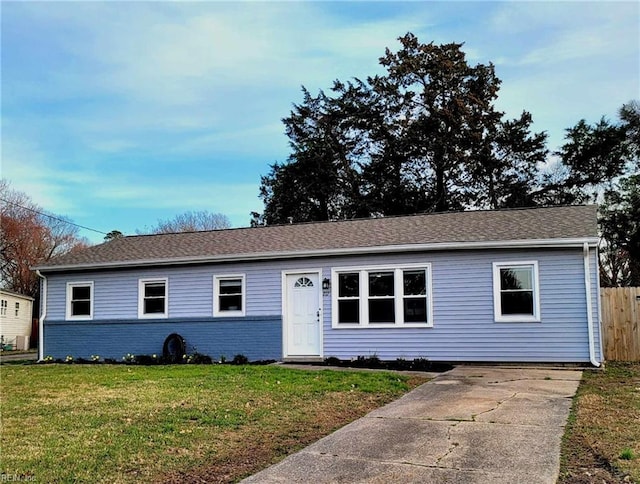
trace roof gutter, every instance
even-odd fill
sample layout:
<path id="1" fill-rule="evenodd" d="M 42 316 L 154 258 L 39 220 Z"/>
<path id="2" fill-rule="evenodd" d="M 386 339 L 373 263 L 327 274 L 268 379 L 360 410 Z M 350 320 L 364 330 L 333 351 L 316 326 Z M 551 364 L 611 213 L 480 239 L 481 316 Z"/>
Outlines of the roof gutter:
<path id="1" fill-rule="evenodd" d="M 47 307 L 47 278 L 39 271 L 41 270 L 36 269 L 36 275 L 42 279 L 42 287 L 41 296 L 42 312 L 39 319 L 38 340 L 38 360 L 43 362 L 44 358 L 44 321 L 46 317 Z"/>
<path id="2" fill-rule="evenodd" d="M 593 325 L 593 314 L 592 301 L 591 282 L 589 245 L 585 242 L 583 246 L 584 264 L 584 274 L 587 316 L 588 336 L 590 363 L 596 367 L 600 367 L 601 363 L 596 358 Z"/>
<path id="3" fill-rule="evenodd" d="M 190 257 L 107 262 L 44 266 L 37 266 L 33 269 L 48 271 L 69 271 L 91 269 L 124 268 L 131 267 L 193 264 L 248 261 L 304 258 L 330 256 L 342 256 L 368 254 L 457 250 L 516 249 L 527 248 L 531 249 L 540 248 L 582 248 L 584 244 L 596 247 L 599 241 L 597 237 L 588 238 L 558 239 L 530 239 L 503 241 L 457 242 L 416 244 L 400 244 L 383 246 L 293 251 L 268 252 L 235 254 L 228 254 L 217 256 L 198 256 Z"/>

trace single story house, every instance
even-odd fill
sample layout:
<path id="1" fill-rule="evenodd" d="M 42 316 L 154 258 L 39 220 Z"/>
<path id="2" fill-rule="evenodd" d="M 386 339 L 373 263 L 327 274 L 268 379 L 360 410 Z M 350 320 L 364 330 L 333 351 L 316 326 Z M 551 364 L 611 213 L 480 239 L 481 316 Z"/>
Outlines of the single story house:
<path id="1" fill-rule="evenodd" d="M 566 362 L 599 364 L 602 360 L 600 321 L 596 206 L 567 206 L 563 207 L 444 213 L 182 233 L 123 237 L 57 258 L 37 268 L 42 280 L 42 303 L 40 356 L 88 358 L 91 354 L 120 359 L 126 354 L 159 354 L 168 335 L 177 333 L 186 340 L 187 349 L 218 358 L 243 354 L 250 359 L 309 360 L 332 357 L 344 359 L 374 355 L 384 360 L 400 358 L 456 362 Z"/>
<path id="2" fill-rule="evenodd" d="M 10 347 L 12 349 L 25 350 L 29 349 L 32 326 L 32 320 L 33 298 L 10 291 L 4 289 L 0 289 L 0 342 L 3 346 Z"/>

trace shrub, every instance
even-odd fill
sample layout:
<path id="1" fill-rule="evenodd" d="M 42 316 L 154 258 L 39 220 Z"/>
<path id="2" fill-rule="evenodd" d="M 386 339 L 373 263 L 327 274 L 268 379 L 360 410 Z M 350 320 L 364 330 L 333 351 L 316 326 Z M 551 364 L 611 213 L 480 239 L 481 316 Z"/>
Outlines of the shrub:
<path id="1" fill-rule="evenodd" d="M 187 363 L 192 364 L 210 364 L 213 362 L 211 357 L 207 355 L 196 352 L 190 355 L 189 355 L 187 359 Z"/>
<path id="2" fill-rule="evenodd" d="M 157 355 L 153 354 L 155 355 L 137 355 L 134 357 L 134 361 L 136 364 L 143 365 L 155 365 L 160 363 L 159 358 L 158 360 Z"/>
<path id="3" fill-rule="evenodd" d="M 367 357 L 363 356 L 359 356 L 351 362 L 351 366 L 358 368 L 367 368 L 376 369 L 385 368 L 385 366 L 381 360 L 375 355 Z"/>
<path id="4" fill-rule="evenodd" d="M 389 365 L 389 369 L 400 370 L 411 370 L 414 366 L 413 362 L 406 360 L 402 358 L 397 358 L 394 362 L 390 362 Z"/>
<path id="5" fill-rule="evenodd" d="M 248 359 L 245 355 L 240 354 L 236 354 L 233 358 L 233 359 L 231 363 L 235 365 L 243 365 L 248 364 L 249 360 Z"/>
<path id="6" fill-rule="evenodd" d="M 412 365 L 412 369 L 414 370 L 423 371 L 427 371 L 431 369 L 433 367 L 432 362 L 426 358 L 417 358 L 413 360 Z"/>
<path id="7" fill-rule="evenodd" d="M 132 353 L 128 353 L 122 357 L 123 362 L 131 364 L 131 363 L 135 363 L 136 358 L 135 355 L 131 354 Z"/>
<path id="8" fill-rule="evenodd" d="M 339 358 L 335 357 L 329 357 L 324 360 L 325 365 L 330 366 L 341 366 L 343 363 Z"/>

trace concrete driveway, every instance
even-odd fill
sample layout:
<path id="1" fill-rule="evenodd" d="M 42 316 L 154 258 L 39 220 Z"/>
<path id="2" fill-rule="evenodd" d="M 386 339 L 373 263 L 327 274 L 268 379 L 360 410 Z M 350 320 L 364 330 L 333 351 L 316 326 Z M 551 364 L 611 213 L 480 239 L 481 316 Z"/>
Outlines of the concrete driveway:
<path id="1" fill-rule="evenodd" d="M 275 465 L 243 481 L 247 483 L 357 483 L 422 482 L 439 483 L 555 483 L 558 475 L 561 439 L 574 395 L 581 377 L 581 371 L 544 369 L 460 366 L 434 379 L 393 402 L 344 427 Z"/>

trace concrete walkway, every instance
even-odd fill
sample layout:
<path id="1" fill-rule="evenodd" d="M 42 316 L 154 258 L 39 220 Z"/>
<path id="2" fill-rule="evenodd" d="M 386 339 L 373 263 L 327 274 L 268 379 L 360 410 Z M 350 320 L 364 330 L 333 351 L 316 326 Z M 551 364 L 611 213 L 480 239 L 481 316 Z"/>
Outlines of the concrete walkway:
<path id="1" fill-rule="evenodd" d="M 35 361 L 38 357 L 37 350 L 26 352 L 17 352 L 15 353 L 10 351 L 8 352 L 0 352 L 0 363 L 12 361 Z"/>
<path id="2" fill-rule="evenodd" d="M 275 465 L 242 481 L 248 483 L 393 483 L 555 483 L 559 472 L 560 444 L 573 396 L 581 379 L 581 371 L 525 368 L 520 369 L 460 366 L 419 387 L 395 401 L 346 426 Z"/>

